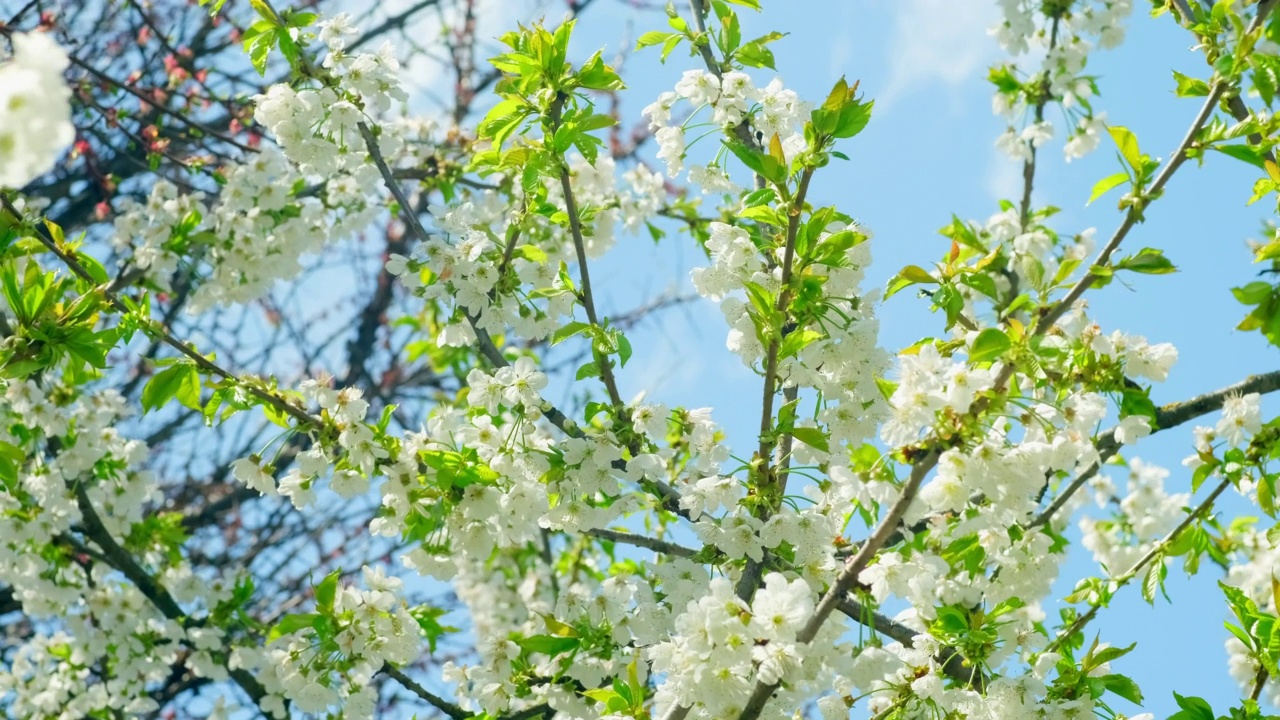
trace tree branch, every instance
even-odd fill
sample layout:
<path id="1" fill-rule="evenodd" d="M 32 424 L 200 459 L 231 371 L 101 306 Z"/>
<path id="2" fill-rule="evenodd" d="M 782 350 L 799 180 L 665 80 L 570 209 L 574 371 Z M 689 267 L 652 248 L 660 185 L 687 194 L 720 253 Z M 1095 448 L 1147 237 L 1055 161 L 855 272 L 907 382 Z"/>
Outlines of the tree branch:
<path id="1" fill-rule="evenodd" d="M 884 635 L 908 647 L 913 647 L 915 637 L 920 633 L 876 611 L 868 609 L 858 601 L 847 595 L 839 601 L 837 606 L 840 612 L 851 619 Z M 979 668 L 965 666 L 963 656 L 954 648 L 944 646 L 936 658 L 944 674 L 962 684 L 980 690 L 985 687 L 986 679 Z"/>
<path id="2" fill-rule="evenodd" d="M 565 202 L 570 231 L 573 241 L 580 274 L 581 290 L 579 296 L 590 324 L 595 327 L 601 327 L 595 306 L 579 213 L 571 182 L 570 172 L 566 163 L 562 160 L 559 175 L 559 182 Z M 595 349 L 593 341 L 593 353 L 600 372 L 600 376 L 616 412 L 621 412 L 624 405 L 618 388 L 611 361 L 605 354 Z M 552 105 L 548 114 L 553 132 L 561 127 L 561 113 L 566 96 L 562 94 Z"/>
<path id="3" fill-rule="evenodd" d="M 589 535 L 613 542 L 631 545 L 652 550 L 659 553 L 677 557 L 693 557 L 697 555 L 698 551 L 675 543 L 628 532 L 617 531 L 600 528 L 585 531 Z"/>
<path id="4" fill-rule="evenodd" d="M 387 662 L 379 671 L 395 680 L 404 687 L 442 712 L 452 720 L 464 720 L 471 718 L 473 714 L 433 693 Z"/>
<path id="5" fill-rule="evenodd" d="M 1199 417 L 1221 409 L 1228 397 L 1250 393 L 1266 394 L 1280 390 L 1280 370 L 1252 376 L 1236 384 L 1180 402 L 1166 404 L 1157 409 L 1153 433 L 1172 428 Z M 1119 451 L 1121 445 L 1115 439 L 1115 429 L 1110 429 L 1098 437 L 1096 444 L 1101 459 L 1081 473 L 1055 499 L 1048 507 L 1032 520 L 1026 529 L 1033 529 L 1047 524 L 1057 512 L 1063 508 L 1072 496 L 1100 471 L 1100 467 Z"/>
<path id="6" fill-rule="evenodd" d="M 1150 562 L 1157 557 L 1162 555 L 1165 549 L 1187 528 L 1209 509 L 1225 489 L 1231 485 L 1230 479 L 1224 479 L 1201 504 L 1194 509 L 1178 526 L 1159 541 L 1146 553 L 1123 575 L 1111 581 L 1115 592 L 1127 584 Z M 1053 652 L 1097 615 L 1103 605 L 1093 605 L 1090 610 L 1077 618 L 1067 629 L 1062 631 L 1042 652 Z"/>
<path id="7" fill-rule="evenodd" d="M 916 465 L 903 488 L 900 496 L 882 520 L 874 533 L 866 540 L 857 553 L 848 560 L 840 575 L 819 601 L 814 613 L 797 634 L 797 641 L 803 645 L 811 642 L 857 580 L 860 573 L 872 560 L 896 529 L 907 509 L 916 496 L 924 478 L 937 461 L 940 451 L 933 449 Z M 766 683 L 758 680 L 738 720 L 755 720 L 760 717 L 765 705 L 779 687 L 779 683 Z"/>
<path id="8" fill-rule="evenodd" d="M 771 437 L 774 425 L 774 400 L 777 393 L 779 350 L 789 322 L 789 308 L 791 297 L 790 285 L 799 225 L 810 183 L 815 172 L 814 168 L 806 167 L 802 174 L 791 204 L 786 231 L 780 291 L 774 309 L 782 319 L 783 325 L 771 338 L 766 352 L 757 456 L 760 467 L 758 477 L 760 502 L 756 515 L 761 521 L 766 521 L 772 512 L 775 494 L 780 504 L 785 490 L 786 476 L 778 474 L 771 461 L 776 441 Z M 735 589 L 736 594 L 745 601 L 749 601 L 759 583 L 762 570 L 762 562 L 749 560 Z M 798 396 L 798 388 L 789 389 L 787 397 L 788 402 Z M 790 448 L 791 434 L 787 433 L 783 441 Z"/>

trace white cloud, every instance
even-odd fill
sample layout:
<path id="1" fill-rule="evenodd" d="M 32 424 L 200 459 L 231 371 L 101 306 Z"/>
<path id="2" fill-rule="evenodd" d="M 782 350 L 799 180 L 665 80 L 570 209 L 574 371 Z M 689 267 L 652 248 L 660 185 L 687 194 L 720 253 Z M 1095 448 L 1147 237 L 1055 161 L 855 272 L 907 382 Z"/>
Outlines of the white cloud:
<path id="1" fill-rule="evenodd" d="M 888 47 L 889 79 L 886 87 L 877 100 L 878 104 L 887 104 L 904 95 L 939 85 L 953 88 L 967 81 L 984 68 L 998 54 L 998 48 L 986 31 L 998 18 L 996 3 L 980 0 L 888 0 L 893 4 L 894 30 Z"/>

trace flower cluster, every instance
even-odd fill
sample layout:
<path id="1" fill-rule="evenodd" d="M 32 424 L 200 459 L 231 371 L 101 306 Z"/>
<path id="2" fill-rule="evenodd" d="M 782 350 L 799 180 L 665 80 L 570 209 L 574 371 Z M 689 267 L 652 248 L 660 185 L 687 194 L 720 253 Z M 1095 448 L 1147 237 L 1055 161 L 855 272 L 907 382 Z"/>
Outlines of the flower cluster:
<path id="1" fill-rule="evenodd" d="M 367 591 L 348 586 L 337 589 L 330 606 L 321 609 L 328 620 L 319 631 L 311 627 L 281 636 L 264 648 L 236 648 L 231 659 L 230 667 L 252 671 L 269 695 L 258 705 L 273 717 L 288 717 L 288 703 L 308 714 L 321 715 L 334 706 L 342 707 L 343 717 L 355 720 L 369 720 L 375 716 L 377 695 L 368 683 L 385 663 L 402 665 L 413 661 L 423 649 L 418 624 L 399 595 L 403 584 L 399 578 L 387 576 L 381 569 L 364 566 L 362 574 Z"/>
<path id="2" fill-rule="evenodd" d="M 675 636 L 648 649 L 654 672 L 666 674 L 668 680 L 661 685 L 655 702 L 662 708 L 674 703 L 696 709 L 692 717 L 707 718 L 733 717 L 740 712 L 752 690 L 753 680 L 758 675 L 765 683 L 794 682 L 805 678 L 801 665 L 820 666 L 822 658 L 802 651 L 796 637 L 813 611 L 812 589 L 802 580 L 788 581 L 783 575 L 770 573 L 749 605 L 734 595 L 732 586 L 724 577 L 711 580 L 707 594 L 692 602 L 675 618 Z"/>
<path id="3" fill-rule="evenodd" d="M 36 177 L 51 170 L 58 158 L 75 137 L 75 130 L 71 123 L 70 90 L 62 76 L 69 63 L 66 52 L 46 33 L 16 33 L 7 36 L 12 46 L 12 56 L 0 61 L 0 188 L 20 188 Z"/>
<path id="4" fill-rule="evenodd" d="M 1084 74 L 1088 54 L 1096 47 L 1107 49 L 1116 47 L 1124 38 L 1124 21 L 1132 12 L 1132 0 L 1090 0 L 1047 5 L 1026 0 L 999 0 L 1003 17 L 990 31 L 1003 48 L 1015 57 L 1029 55 L 1033 49 L 1044 52 L 1039 68 L 1024 79 L 1018 78 L 1019 68 L 1012 64 L 993 67 L 992 78 L 998 88 L 992 102 L 995 113 L 1004 117 L 1011 124 L 996 142 L 997 147 L 1017 161 L 1029 161 L 1033 151 L 1054 136 L 1054 129 L 1042 112 L 1028 113 L 1032 107 L 1041 107 L 1051 101 L 1060 104 L 1071 125 L 1064 149 L 1067 160 L 1083 157 L 1098 147 L 1105 129 L 1106 113 L 1094 111 L 1089 101 L 1098 91 L 1094 79 Z"/>
<path id="5" fill-rule="evenodd" d="M 7 382 L 0 403 L 0 443 L 31 458 L 17 469 L 16 483 L 0 480 L 0 584 L 11 588 L 25 615 L 40 624 L 0 673 L 0 692 L 11 700 L 6 709 L 20 717 L 47 718 L 108 713 L 143 714 L 160 709 L 149 690 L 179 667 L 213 681 L 226 680 L 224 629 L 184 623 L 161 612 L 157 592 L 196 618 L 230 600 L 235 582 L 226 577 L 198 574 L 169 541 L 142 530 L 157 522 L 149 508 L 161 497 L 153 474 L 141 468 L 149 455 L 144 443 L 123 437 L 115 428 L 130 413 L 126 400 L 113 390 L 80 396 L 72 387 L 22 380 Z M 123 547 L 138 553 L 141 571 L 154 574 L 155 585 L 145 590 L 102 558 L 102 552 Z M 111 667 L 110 683 L 97 682 L 87 669 L 94 667 Z M 60 449 L 48 455 L 30 450 L 47 442 Z M 148 538 L 140 546 L 133 536 Z"/>
<path id="6" fill-rule="evenodd" d="M 1117 512 L 1113 518 L 1101 520 L 1086 517 L 1080 520 L 1083 546 L 1092 552 L 1095 560 L 1113 577 L 1129 571 L 1137 561 L 1185 517 L 1183 510 L 1189 503 L 1191 495 L 1187 493 L 1167 494 L 1163 484 L 1169 474 L 1168 470 L 1147 464 L 1136 458 L 1129 461 L 1128 493 L 1122 498 L 1115 496 L 1110 482 L 1104 479 L 1094 484 L 1100 502 L 1118 501 Z"/>
<path id="7" fill-rule="evenodd" d="M 692 106 L 694 115 L 704 108 L 710 108 L 712 125 L 731 128 L 746 120 L 766 138 L 778 136 L 785 156 L 790 159 L 807 145 L 799 126 L 808 118 L 809 106 L 793 91 L 788 89 L 776 78 L 763 88 L 756 87 L 750 76 L 740 71 L 731 71 L 719 76 L 704 70 L 687 70 L 673 91 L 665 92 L 643 110 L 659 147 L 657 155 L 666 165 L 667 174 L 674 179 L 684 171 L 687 152 L 686 130 L 692 117 L 677 125 L 672 124 L 674 108 L 683 101 Z M 739 189 L 728 177 L 723 168 L 711 164 L 690 166 L 687 180 L 708 192 L 723 193 L 735 192 Z"/>

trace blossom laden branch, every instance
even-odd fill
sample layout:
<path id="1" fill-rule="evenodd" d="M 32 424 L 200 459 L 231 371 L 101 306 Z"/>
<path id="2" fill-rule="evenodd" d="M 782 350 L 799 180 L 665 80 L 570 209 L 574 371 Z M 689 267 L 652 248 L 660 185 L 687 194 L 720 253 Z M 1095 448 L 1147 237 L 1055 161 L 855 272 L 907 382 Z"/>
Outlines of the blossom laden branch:
<path id="1" fill-rule="evenodd" d="M 940 453 L 936 450 L 929 450 L 914 468 L 896 500 L 881 520 L 874 533 L 862 544 L 857 553 L 848 559 L 834 583 L 827 589 L 812 614 L 797 634 L 797 642 L 806 644 L 812 641 L 830 616 L 840 605 L 862 572 L 894 533 L 910 505 L 914 500 L 926 475 L 936 462 Z M 758 679 L 742 711 L 738 716 L 739 720 L 755 720 L 759 718 L 769 700 L 779 687 L 779 683 L 768 683 Z"/>
<path id="2" fill-rule="evenodd" d="M 324 427 L 322 423 L 288 399 L 250 382 L 227 370 L 207 358 L 188 343 L 175 337 L 167 330 L 148 318 L 139 318 L 145 330 L 182 354 L 204 372 L 241 387 L 247 392 L 280 413 L 292 417 L 305 427 L 314 428 Z M 123 315 L 137 317 L 136 312 L 113 291 L 110 284 L 99 285 L 97 279 L 72 252 L 60 246 L 56 240 L 38 228 L 34 231 L 39 243 L 56 256 L 80 279 L 91 284 L 116 311 Z M 18 223 L 22 223 L 23 213 L 6 197 L 0 196 L 0 203 Z"/>
<path id="3" fill-rule="evenodd" d="M 1116 589 L 1123 587 L 1135 578 L 1149 563 L 1158 558 L 1163 562 L 1164 552 L 1186 529 L 1206 515 L 1218 498 L 1233 482 L 1229 479 L 1223 479 L 1213 490 L 1181 523 L 1156 543 L 1122 575 L 1111 580 Z M 1104 605 L 1095 604 L 1087 611 L 1075 619 L 1070 626 L 1059 632 L 1043 651 L 1045 653 L 1053 652 L 1077 633 L 1095 617 Z"/>
<path id="4" fill-rule="evenodd" d="M 1233 385 L 1183 401 L 1166 404 L 1156 409 L 1152 433 L 1173 428 L 1199 417 L 1222 409 L 1228 398 L 1252 393 L 1267 394 L 1280 390 L 1280 370 L 1253 376 Z M 1046 524 L 1070 501 L 1071 497 L 1100 471 L 1101 466 L 1119 451 L 1121 444 L 1116 438 L 1115 428 L 1101 434 L 1095 444 L 1100 456 L 1098 461 L 1082 472 L 1038 515 L 1028 525 L 1029 530 Z"/>
<path id="5" fill-rule="evenodd" d="M 187 622 L 186 614 L 167 590 L 141 566 L 133 556 L 114 539 L 97 514 L 82 482 L 73 480 L 73 490 L 84 527 L 86 537 L 102 549 L 104 559 L 109 565 L 122 573 L 166 618 L 183 624 Z M 266 696 L 266 690 L 248 671 L 235 667 L 227 672 L 255 703 L 261 703 Z"/>

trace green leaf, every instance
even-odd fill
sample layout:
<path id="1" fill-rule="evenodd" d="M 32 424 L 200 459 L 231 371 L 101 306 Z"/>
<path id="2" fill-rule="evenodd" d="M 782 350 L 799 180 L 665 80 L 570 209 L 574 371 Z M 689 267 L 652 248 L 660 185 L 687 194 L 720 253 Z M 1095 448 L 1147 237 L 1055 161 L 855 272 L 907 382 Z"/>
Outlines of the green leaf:
<path id="1" fill-rule="evenodd" d="M 757 174 L 776 185 L 780 185 L 785 182 L 788 172 L 787 167 L 777 161 L 774 157 L 757 151 L 738 141 L 725 141 L 725 144 L 743 164 Z"/>
<path id="2" fill-rule="evenodd" d="M 885 295 L 886 299 L 912 284 L 937 284 L 941 282 L 921 267 L 914 265 L 907 265 L 889 282 Z"/>
<path id="3" fill-rule="evenodd" d="M 195 409 L 200 409 L 199 392 L 200 384 L 198 374 L 194 366 L 188 363 L 178 363 L 155 374 L 144 386 L 140 400 L 145 413 L 162 406 L 171 399 L 177 398 L 185 406 Z"/>
<path id="4" fill-rule="evenodd" d="M 514 642 L 520 647 L 528 651 L 553 656 L 575 649 L 580 645 L 580 639 L 576 637 L 561 637 L 549 635 L 536 635 L 534 636 L 515 638 Z"/>
<path id="5" fill-rule="evenodd" d="M 1209 85 L 1203 80 L 1197 78 L 1193 78 L 1173 70 L 1173 75 L 1177 83 L 1176 94 L 1179 97 L 1204 97 L 1209 95 L 1210 91 Z"/>
<path id="6" fill-rule="evenodd" d="M 792 429 L 792 435 L 798 440 L 809 446 L 824 452 L 830 452 L 829 442 L 826 434 L 818 428 L 810 427 L 797 427 Z"/>
<path id="7" fill-rule="evenodd" d="M 625 367 L 628 361 L 632 356 L 632 347 L 623 333 L 617 331 L 616 338 L 617 350 L 621 367 Z"/>
<path id="8" fill-rule="evenodd" d="M 1002 331 L 996 328 L 986 328 L 980 332 L 974 341 L 969 353 L 970 361 L 975 364 L 994 360 L 999 358 L 1013 345 L 1008 336 Z"/>
<path id="9" fill-rule="evenodd" d="M 1135 649 L 1137 643 L 1133 643 L 1125 647 L 1109 647 L 1090 654 L 1081 664 L 1081 669 L 1086 672 L 1119 658 L 1129 653 Z"/>
<path id="10" fill-rule="evenodd" d="M 657 45 L 665 43 L 672 37 L 680 37 L 679 34 L 659 31 L 650 31 L 641 35 L 637 42 L 636 49 L 638 50 L 648 46 Z"/>
<path id="11" fill-rule="evenodd" d="M 579 367 L 575 375 L 575 379 L 580 381 L 588 378 L 600 376 L 600 367 L 596 362 L 592 361 L 586 363 Z"/>
<path id="12" fill-rule="evenodd" d="M 1109 126 L 1108 131 L 1115 142 L 1122 156 L 1136 172 L 1142 167 L 1142 157 L 1136 136 L 1128 129 L 1122 126 Z"/>
<path id="13" fill-rule="evenodd" d="M 1268 157 L 1268 153 L 1254 146 L 1246 144 L 1227 145 L 1219 144 L 1210 146 L 1215 150 L 1232 158 L 1240 160 L 1261 169 L 1266 170 L 1265 162 Z"/>
<path id="14" fill-rule="evenodd" d="M 584 88 L 596 90 L 618 90 L 625 87 L 621 79 L 613 69 L 603 62 L 600 51 L 597 51 L 589 60 L 584 63 L 577 75 L 577 81 Z"/>
<path id="15" fill-rule="evenodd" d="M 1112 189 L 1128 181 L 1130 176 L 1124 172 L 1119 172 L 1099 180 L 1094 186 L 1086 205 L 1090 204 L 1097 199 Z"/>
<path id="16" fill-rule="evenodd" d="M 1232 288 L 1231 292 L 1240 303 L 1247 305 L 1256 305 L 1260 304 L 1269 298 L 1273 291 L 1273 286 L 1265 282 L 1259 281 L 1254 281 L 1242 287 Z"/>
<path id="17" fill-rule="evenodd" d="M 837 126 L 833 136 L 837 138 L 850 138 L 860 133 L 869 123 L 874 105 L 874 101 L 864 103 L 855 101 L 841 109 Z"/>
<path id="18" fill-rule="evenodd" d="M 591 328 L 590 324 L 576 321 L 572 321 L 554 332 L 551 338 L 551 344 L 555 345 L 574 336 L 587 331 Z"/>
<path id="19" fill-rule="evenodd" d="M 596 688 L 587 690 L 581 692 L 582 695 L 595 701 L 606 705 L 608 709 L 612 710 L 612 704 L 623 699 L 616 691 L 610 688 Z"/>
<path id="20" fill-rule="evenodd" d="M 251 63 L 260 76 L 265 76 L 266 65 L 270 51 L 275 45 L 279 35 L 277 29 L 258 34 L 253 40 L 249 52 Z"/>
<path id="21" fill-rule="evenodd" d="M 1176 268 L 1171 261 L 1164 257 L 1162 251 L 1154 248 L 1144 248 L 1134 255 L 1123 258 L 1114 264 L 1115 269 L 1123 269 L 1145 274 L 1167 274 L 1176 272 Z"/>
<path id="22" fill-rule="evenodd" d="M 779 355 L 779 359 L 785 359 L 793 356 L 797 354 L 805 347 L 824 336 L 818 331 L 807 329 L 796 330 L 786 335 L 780 346 Z"/>
<path id="23" fill-rule="evenodd" d="M 757 205 L 755 206 L 747 207 L 736 215 L 741 219 L 759 222 L 771 225 L 782 225 L 777 211 L 767 205 Z"/>
<path id="24" fill-rule="evenodd" d="M 1167 568 L 1164 561 L 1164 556 L 1162 552 L 1153 559 L 1144 577 L 1141 592 L 1143 599 L 1153 606 L 1157 592 L 1163 593 L 1164 581 L 1167 575 Z"/>
<path id="25" fill-rule="evenodd" d="M 317 13 L 309 12 L 290 12 L 287 23 L 288 27 L 297 28 L 307 27 L 315 23 L 319 16 Z"/>
<path id="26" fill-rule="evenodd" d="M 1198 697 L 1186 697 L 1179 695 L 1175 690 L 1173 694 L 1178 705 L 1182 709 L 1177 713 L 1171 716 L 1168 720 L 1215 720 L 1215 715 L 1210 705 L 1204 700 Z"/>
<path id="27" fill-rule="evenodd" d="M 1135 704 L 1141 705 L 1143 701 L 1142 694 L 1137 684 L 1131 679 L 1126 676 L 1117 674 L 1111 674 L 1100 678 L 1106 689 L 1119 696 Z"/>
<path id="28" fill-rule="evenodd" d="M 104 266 L 97 259 L 86 253 L 78 252 L 76 258 L 97 284 L 107 283 L 110 278 Z"/>
<path id="29" fill-rule="evenodd" d="M 776 69 L 774 55 L 765 45 L 758 41 L 753 41 L 745 44 L 737 50 L 734 56 L 742 64 L 750 67 Z"/>
<path id="30" fill-rule="evenodd" d="M 524 244 L 515 249 L 517 254 L 527 260 L 541 264 L 546 264 L 548 257 L 547 253 L 542 249 L 530 244 Z"/>
<path id="31" fill-rule="evenodd" d="M 272 627 L 267 636 L 266 643 L 269 645 L 279 638 L 290 635 L 301 630 L 314 627 L 316 621 L 322 617 L 319 613 L 303 613 L 284 616 Z"/>
<path id="32" fill-rule="evenodd" d="M 1254 262 L 1256 263 L 1280 258 L 1280 240 L 1273 240 L 1256 251 Z"/>
<path id="33" fill-rule="evenodd" d="M 332 614 L 340 574 L 341 570 L 334 570 L 326 576 L 315 588 L 315 595 L 317 606 L 324 614 Z"/>
<path id="34" fill-rule="evenodd" d="M 660 62 L 665 64 L 665 61 L 674 49 L 685 39 L 683 35 L 678 34 L 674 34 L 664 43 L 660 57 Z"/>
<path id="35" fill-rule="evenodd" d="M 249 0 L 250 5 L 263 20 L 273 25 L 277 25 L 281 24 L 281 20 L 269 3 L 264 0 Z"/>
<path id="36" fill-rule="evenodd" d="M 960 635 L 966 633 L 970 628 L 968 617 L 964 612 L 954 606 L 949 605 L 937 609 L 937 618 L 931 625 L 930 629 L 933 633 L 944 636 L 951 635 Z"/>

